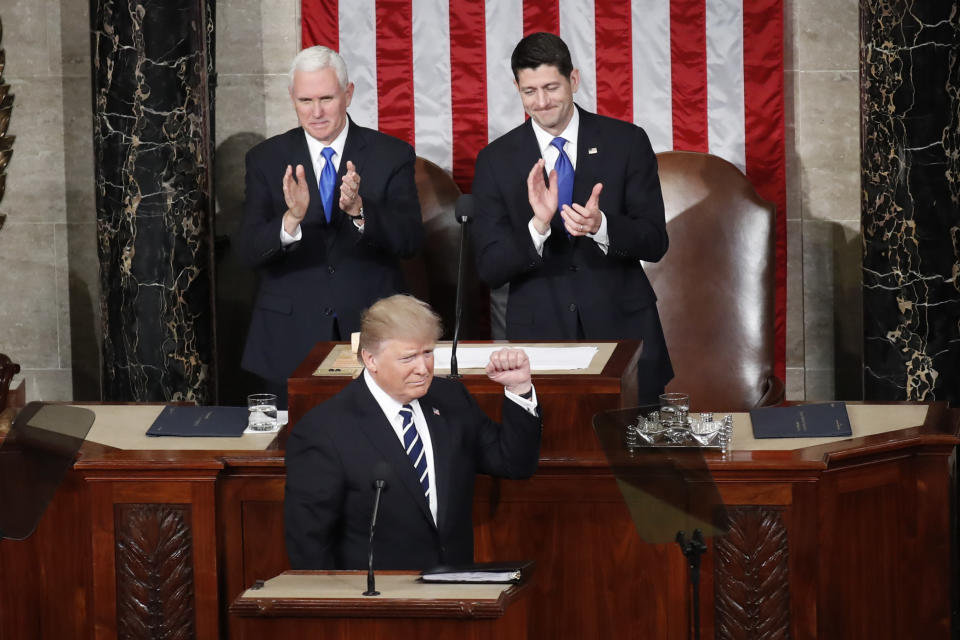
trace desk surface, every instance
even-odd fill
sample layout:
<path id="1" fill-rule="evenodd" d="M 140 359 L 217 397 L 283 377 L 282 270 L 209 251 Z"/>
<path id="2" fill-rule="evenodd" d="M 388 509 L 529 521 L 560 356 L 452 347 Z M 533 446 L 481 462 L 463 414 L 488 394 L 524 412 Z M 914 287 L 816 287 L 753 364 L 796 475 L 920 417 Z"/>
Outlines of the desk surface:
<path id="1" fill-rule="evenodd" d="M 266 581 L 261 589 L 248 589 L 241 595 L 240 599 L 328 599 L 374 601 L 361 595 L 367 588 L 366 572 L 304 572 L 288 571 Z M 454 600 L 497 600 L 512 584 L 435 584 L 418 582 L 416 573 L 390 573 L 381 571 L 376 573 L 376 588 L 381 594 L 378 599 Z"/>
<path id="2" fill-rule="evenodd" d="M 86 440 L 124 450 L 217 450 L 256 451 L 268 449 L 277 434 L 246 434 L 238 438 L 149 437 L 144 434 L 162 409 L 162 405 L 145 404 L 141 405 L 81 405 L 95 412 L 96 419 Z M 923 425 L 929 405 L 901 404 L 847 404 L 853 434 L 852 438 L 793 438 L 757 439 L 753 437 L 749 413 L 734 413 L 734 428 L 732 449 L 738 451 L 788 451 L 826 444 L 832 444 L 856 438 Z"/>
<path id="3" fill-rule="evenodd" d="M 111 405 L 86 404 L 77 406 L 91 410 L 97 415 L 86 440 L 92 442 L 124 450 L 220 450 L 249 451 L 266 450 L 276 437 L 277 433 L 255 434 L 245 434 L 238 438 L 147 436 L 146 432 L 163 409 L 163 405 L 151 404 Z"/>

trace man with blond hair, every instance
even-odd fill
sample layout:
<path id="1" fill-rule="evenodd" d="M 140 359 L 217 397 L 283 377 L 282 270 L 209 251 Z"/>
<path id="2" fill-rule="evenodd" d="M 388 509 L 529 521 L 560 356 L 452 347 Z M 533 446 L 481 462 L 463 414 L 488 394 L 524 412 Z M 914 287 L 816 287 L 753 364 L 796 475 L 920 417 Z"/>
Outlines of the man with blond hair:
<path id="1" fill-rule="evenodd" d="M 317 45 L 301 51 L 292 62 L 289 77 L 289 92 L 300 126 L 262 142 L 247 153 L 244 219 L 239 238 L 240 255 L 259 272 L 260 281 L 241 366 L 264 379 L 264 390 L 277 393 L 286 406 L 286 380 L 318 341 L 346 340 L 359 328 L 360 312 L 379 298 L 406 290 L 399 259 L 411 257 L 421 246 L 423 235 L 419 202 L 414 179 L 415 153 L 408 143 L 353 123 L 346 112 L 355 92 L 343 60 L 335 51 Z"/>
<path id="2" fill-rule="evenodd" d="M 490 379 L 504 386 L 503 424 L 490 421 L 460 382 L 433 376 L 435 344 L 441 333 L 439 317 L 427 304 L 407 295 L 395 295 L 376 302 L 362 317 L 359 358 L 364 366 L 364 373 L 333 398 L 309 411 L 291 432 L 286 451 L 287 477 L 285 500 L 286 545 L 293 569 L 360 569 L 366 567 L 375 480 L 384 480 L 388 489 L 381 499 L 374 554 L 377 569 L 426 569 L 437 565 L 470 563 L 473 558 L 472 502 L 476 473 L 525 479 L 534 473 L 538 464 L 541 422 L 527 356 L 522 350 L 505 348 L 492 354 L 485 370 Z"/>

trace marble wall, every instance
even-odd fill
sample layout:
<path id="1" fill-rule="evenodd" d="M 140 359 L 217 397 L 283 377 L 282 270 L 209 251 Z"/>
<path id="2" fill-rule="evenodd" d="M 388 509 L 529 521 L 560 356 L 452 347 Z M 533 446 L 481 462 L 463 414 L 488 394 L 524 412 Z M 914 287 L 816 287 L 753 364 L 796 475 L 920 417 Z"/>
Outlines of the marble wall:
<path id="1" fill-rule="evenodd" d="M 56 398 L 87 397 L 98 389 L 97 276 L 94 223 L 89 60 L 86 3 L 67 0 L 0 0 L 8 67 L 5 75 L 18 94 L 18 105 L 27 104 L 10 125 L 19 149 L 29 146 L 49 155 L 35 160 L 18 151 L 0 212 L 10 215 L 0 237 L 0 325 L 0 348 L 25 366 L 30 397 Z M 861 347 L 858 80 L 858 12 L 856 0 L 785 0 L 785 41 L 788 208 L 788 252 L 787 382 L 789 399 L 856 398 L 861 392 Z M 217 84 L 215 181 L 218 245 L 226 245 L 236 224 L 243 191 L 243 154 L 258 141 L 297 124 L 286 91 L 286 68 L 299 46 L 299 0 L 218 0 L 217 5 Z M 229 251 L 218 251 L 218 286 L 229 300 L 241 300 L 250 290 L 249 274 L 231 262 Z M 229 359 L 241 345 L 224 343 L 243 334 L 242 321 L 233 323 L 221 337 L 221 355 Z M 25 300 L 21 293 L 24 279 L 37 293 Z"/>
<path id="2" fill-rule="evenodd" d="M 194 401 L 205 405 L 215 400 L 211 228 L 208 66 L 207 8 L 205 0 L 181 0 L 140 4 L 132 0 L 92 0 L 92 17 L 95 174 L 101 293 L 103 349 L 103 399 L 111 401 Z"/>
<path id="3" fill-rule="evenodd" d="M 960 401 L 960 282 L 960 40 L 960 1 L 915 4 L 898 0 L 868 0 L 861 5 L 861 72 L 864 263 L 865 367 L 866 398 L 873 399 Z"/>

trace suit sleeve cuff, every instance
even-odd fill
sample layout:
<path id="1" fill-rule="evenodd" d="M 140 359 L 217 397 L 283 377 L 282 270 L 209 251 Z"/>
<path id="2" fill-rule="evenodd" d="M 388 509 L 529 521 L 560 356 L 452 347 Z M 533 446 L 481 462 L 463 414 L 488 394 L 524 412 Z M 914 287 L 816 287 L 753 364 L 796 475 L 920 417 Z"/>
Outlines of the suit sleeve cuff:
<path id="1" fill-rule="evenodd" d="M 530 399 L 523 398 L 519 395 L 504 389 L 504 393 L 507 398 L 522 408 L 531 415 L 537 416 L 537 410 L 538 402 L 535 389 L 532 385 L 531 388 L 532 394 Z"/>

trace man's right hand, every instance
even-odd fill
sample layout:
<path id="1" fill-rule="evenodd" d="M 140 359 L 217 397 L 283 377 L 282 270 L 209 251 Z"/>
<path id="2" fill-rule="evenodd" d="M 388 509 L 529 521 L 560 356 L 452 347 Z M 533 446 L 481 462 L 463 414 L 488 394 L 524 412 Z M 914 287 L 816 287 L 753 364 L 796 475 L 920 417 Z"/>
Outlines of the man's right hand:
<path id="1" fill-rule="evenodd" d="M 556 213 L 558 204 L 558 180 L 556 170 L 551 171 L 549 175 L 549 186 L 544 179 L 544 160 L 540 159 L 535 164 L 528 176 L 527 182 L 528 190 L 528 199 L 534 214 L 533 223 L 538 232 L 542 235 L 549 229 L 552 218 Z"/>
<path id="2" fill-rule="evenodd" d="M 286 232 L 293 236 L 305 215 L 309 205 L 309 189 L 307 184 L 303 165 L 297 165 L 295 177 L 293 168 L 288 164 L 283 179 L 283 192 L 286 204 L 288 208 L 283 217 L 283 225 Z"/>

